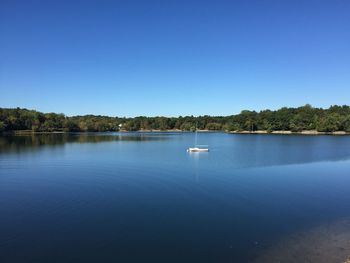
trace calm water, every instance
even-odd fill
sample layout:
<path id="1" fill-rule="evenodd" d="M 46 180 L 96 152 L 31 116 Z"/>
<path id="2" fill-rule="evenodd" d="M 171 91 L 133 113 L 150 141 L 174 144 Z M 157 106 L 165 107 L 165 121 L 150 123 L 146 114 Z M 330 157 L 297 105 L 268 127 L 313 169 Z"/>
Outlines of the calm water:
<path id="1" fill-rule="evenodd" d="M 98 134 L 49 135 L 0 137 L 0 262 L 124 262 L 250 262 L 286 235 L 327 222 L 350 217 L 350 136 L 313 136 L 239 135 L 216 133 L 198 134 L 198 144 L 210 144 L 210 153 L 187 153 L 186 148 L 194 145 L 194 133 L 175 134 L 104 133 Z"/>

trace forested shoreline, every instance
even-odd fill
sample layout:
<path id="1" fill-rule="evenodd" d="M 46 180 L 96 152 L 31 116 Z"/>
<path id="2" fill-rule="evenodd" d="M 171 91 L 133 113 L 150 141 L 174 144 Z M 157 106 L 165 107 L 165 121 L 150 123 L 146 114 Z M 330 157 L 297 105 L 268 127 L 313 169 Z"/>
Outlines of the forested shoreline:
<path id="1" fill-rule="evenodd" d="M 263 130 L 268 132 L 283 131 L 299 132 L 308 130 L 312 130 L 320 132 L 335 132 L 339 131 L 350 132 L 350 107 L 346 105 L 340 106 L 335 105 L 331 106 L 327 109 L 317 108 L 307 105 L 296 108 L 290 108 L 284 107 L 277 110 L 271 110 L 253 111 L 245 110 L 238 114 L 227 116 L 209 116 L 205 115 L 196 117 L 192 116 L 166 117 L 147 117 L 143 116 L 131 118 L 94 115 L 75 116 L 69 117 L 63 114 L 51 113 L 44 113 L 33 110 L 21 108 L 0 108 L 0 132 L 4 132 L 19 131 L 23 130 L 35 132 L 93 132 L 116 131 L 169 130 L 194 131 L 196 128 L 200 130 L 219 131 L 233 131 L 237 132 L 244 131 L 254 132 Z"/>

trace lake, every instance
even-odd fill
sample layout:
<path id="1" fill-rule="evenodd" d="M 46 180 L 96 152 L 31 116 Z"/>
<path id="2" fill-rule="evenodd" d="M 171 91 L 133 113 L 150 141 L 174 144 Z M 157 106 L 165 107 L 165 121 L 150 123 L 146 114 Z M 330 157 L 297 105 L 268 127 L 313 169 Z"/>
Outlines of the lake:
<path id="1" fill-rule="evenodd" d="M 253 135 L 214 133 L 198 133 L 198 144 L 209 144 L 210 153 L 187 153 L 186 149 L 194 144 L 194 133 L 94 133 L 90 134 L 50 134 L 0 137 L 0 262 L 85 262 L 216 262 L 252 262 L 274 248 L 281 245 L 281 241 L 296 233 L 301 233 L 350 218 L 350 136 Z"/>

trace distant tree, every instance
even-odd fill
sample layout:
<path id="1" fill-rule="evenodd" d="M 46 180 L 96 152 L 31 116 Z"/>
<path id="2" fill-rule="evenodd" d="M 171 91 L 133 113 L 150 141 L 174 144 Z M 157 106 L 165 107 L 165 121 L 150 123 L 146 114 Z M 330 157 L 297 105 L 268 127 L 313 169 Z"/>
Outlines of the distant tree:
<path id="1" fill-rule="evenodd" d="M 209 123 L 206 125 L 206 129 L 209 130 L 220 130 L 222 129 L 222 125 L 218 123 L 215 123 L 211 122 L 213 123 Z"/>
<path id="2" fill-rule="evenodd" d="M 318 122 L 317 126 L 317 130 L 320 131 L 327 132 L 331 132 L 338 131 L 341 125 L 341 118 L 339 114 L 335 113 L 332 113 L 327 115 Z"/>
<path id="3" fill-rule="evenodd" d="M 2 121 L 0 121 L 0 132 L 3 132 L 5 129 L 5 123 Z"/>
<path id="4" fill-rule="evenodd" d="M 186 131 L 194 131 L 196 127 L 194 126 L 196 125 L 190 122 L 185 122 L 181 125 L 180 129 Z"/>
<path id="5" fill-rule="evenodd" d="M 346 116 L 344 116 L 341 121 L 341 130 L 348 132 L 350 132 L 350 115 Z"/>
<path id="6" fill-rule="evenodd" d="M 80 129 L 78 123 L 77 123 L 72 119 L 66 118 L 64 122 L 63 129 L 65 131 L 72 132 L 76 132 L 80 131 Z"/>
<path id="7" fill-rule="evenodd" d="M 122 123 L 122 130 L 135 131 L 142 129 L 164 130 L 171 129 L 180 129 L 186 131 L 193 131 L 197 128 L 202 129 L 234 131 L 240 131 L 244 130 L 248 131 L 265 130 L 269 132 L 276 130 L 286 130 L 297 131 L 317 129 L 319 131 L 337 131 L 342 130 L 350 132 L 350 107 L 346 105 L 339 106 L 333 105 L 327 109 L 315 108 L 308 104 L 304 106 L 296 108 L 287 108 L 285 107 L 275 111 L 265 110 L 258 112 L 245 110 L 238 114 L 224 117 L 220 116 L 180 116 L 177 118 L 155 117 L 147 117 L 143 116 L 132 118 L 123 118 L 91 115 L 67 117 L 62 114 L 50 113 L 45 114 L 37 111 L 17 108 L 8 109 L 0 108 L 0 131 L 22 130 L 43 131 L 118 131 Z"/>

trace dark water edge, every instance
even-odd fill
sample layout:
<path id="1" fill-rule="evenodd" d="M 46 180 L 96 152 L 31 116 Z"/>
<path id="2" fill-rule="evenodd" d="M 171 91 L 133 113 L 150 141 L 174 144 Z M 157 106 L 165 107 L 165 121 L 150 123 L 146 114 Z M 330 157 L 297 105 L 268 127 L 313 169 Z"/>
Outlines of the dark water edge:
<path id="1" fill-rule="evenodd" d="M 192 146 L 194 137 L 193 133 L 101 133 L 97 134 L 51 134 L 28 136 L 10 136 L 0 137 L 0 262 L 222 262 L 252 262 L 272 254 L 272 249 L 282 247 L 288 251 L 289 242 L 283 241 L 298 233 L 307 233 L 350 217 L 349 204 L 350 138 L 333 136 L 298 136 L 258 135 L 251 136 L 219 133 L 199 134 L 199 143 L 209 144 L 211 152 L 202 155 L 186 153 L 186 147 Z M 303 243 L 301 238 L 296 242 Z"/>

